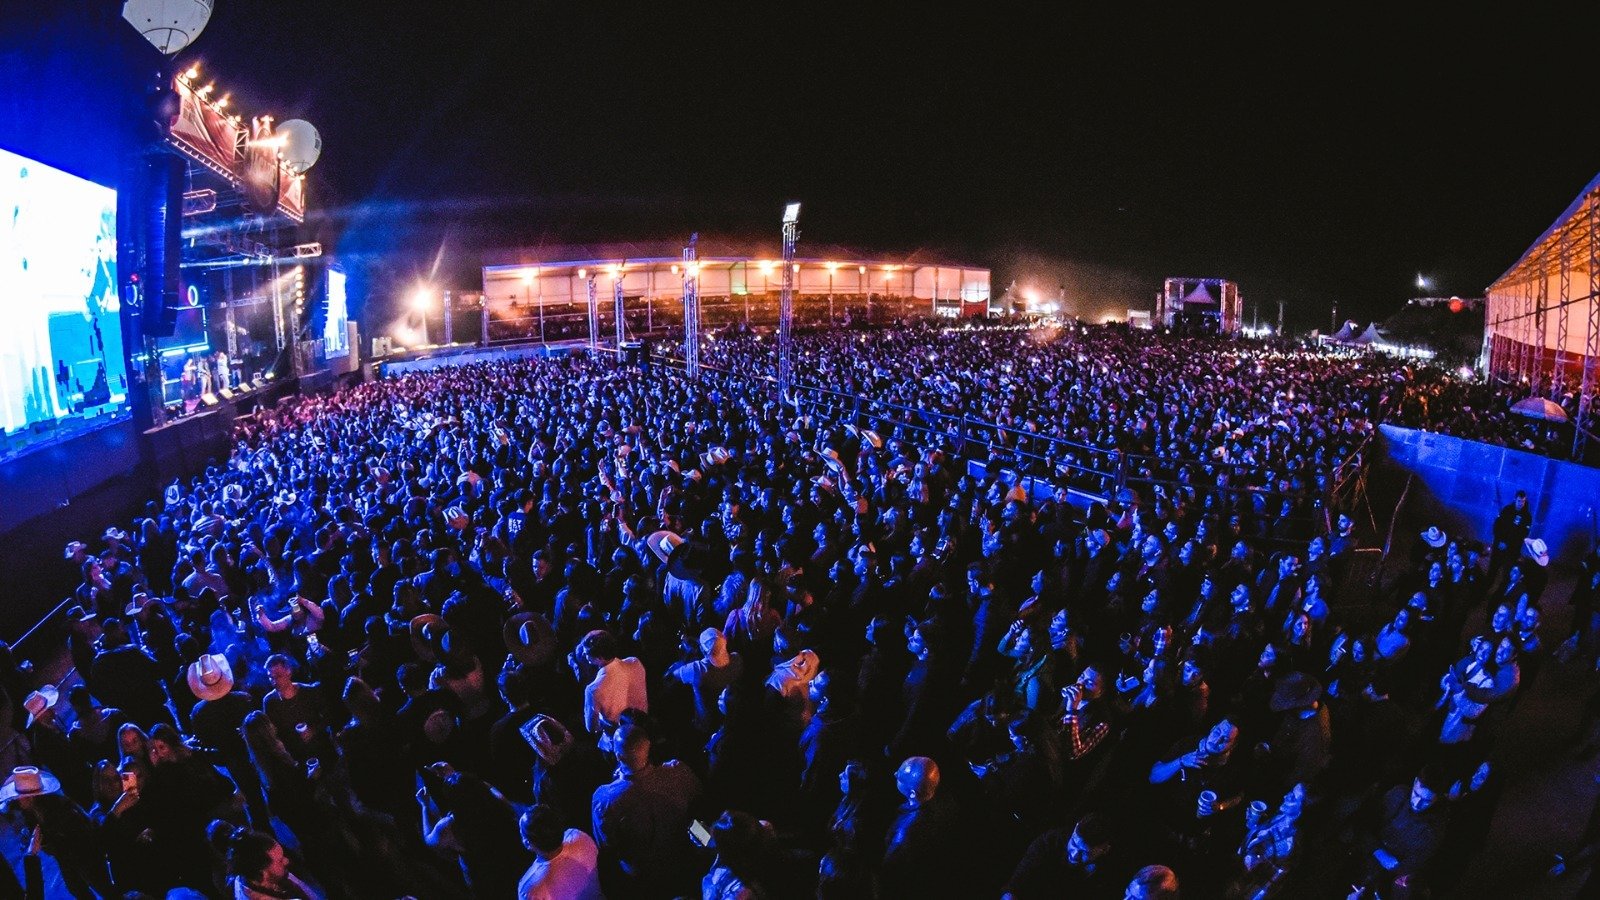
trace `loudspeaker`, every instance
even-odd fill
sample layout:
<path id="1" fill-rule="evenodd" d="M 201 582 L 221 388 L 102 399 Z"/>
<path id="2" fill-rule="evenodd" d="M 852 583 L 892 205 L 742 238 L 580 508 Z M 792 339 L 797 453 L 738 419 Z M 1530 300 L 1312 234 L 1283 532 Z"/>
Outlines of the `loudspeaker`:
<path id="1" fill-rule="evenodd" d="M 644 358 L 644 345 L 642 341 L 636 340 L 628 340 L 621 343 L 622 356 L 624 364 L 630 366 L 640 366 Z"/>
<path id="2" fill-rule="evenodd" d="M 146 155 L 140 194 L 141 209 L 137 221 L 143 225 L 144 261 L 141 271 L 140 309 L 144 333 L 149 336 L 168 337 L 175 332 L 177 308 L 182 304 L 180 275 L 182 207 L 186 170 L 185 161 L 174 153 L 157 151 Z"/>

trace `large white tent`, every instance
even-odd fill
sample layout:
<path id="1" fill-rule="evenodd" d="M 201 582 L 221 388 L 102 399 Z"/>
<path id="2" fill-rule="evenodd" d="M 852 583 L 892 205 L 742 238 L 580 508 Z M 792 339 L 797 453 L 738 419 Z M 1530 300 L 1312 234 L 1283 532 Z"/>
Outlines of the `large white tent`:
<path id="1" fill-rule="evenodd" d="M 1568 395 L 1576 398 L 1577 439 L 1581 444 L 1594 429 L 1593 400 L 1596 389 L 1596 365 L 1600 358 L 1600 179 L 1598 175 L 1516 262 L 1487 289 L 1484 348 L 1491 376 L 1523 385 L 1530 393 L 1559 399 Z"/>

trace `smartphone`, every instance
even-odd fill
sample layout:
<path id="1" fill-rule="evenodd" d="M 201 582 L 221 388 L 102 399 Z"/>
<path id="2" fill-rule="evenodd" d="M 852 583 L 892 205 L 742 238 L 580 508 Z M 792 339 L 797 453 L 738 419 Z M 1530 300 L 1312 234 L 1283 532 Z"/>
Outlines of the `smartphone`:
<path id="1" fill-rule="evenodd" d="M 315 651 L 320 649 L 320 642 L 315 633 L 307 634 L 307 645 L 310 650 Z"/>
<path id="2" fill-rule="evenodd" d="M 704 848 L 710 846 L 711 838 L 711 834 L 705 825 L 700 820 L 692 820 L 688 829 L 689 835 L 691 839 L 696 845 Z"/>

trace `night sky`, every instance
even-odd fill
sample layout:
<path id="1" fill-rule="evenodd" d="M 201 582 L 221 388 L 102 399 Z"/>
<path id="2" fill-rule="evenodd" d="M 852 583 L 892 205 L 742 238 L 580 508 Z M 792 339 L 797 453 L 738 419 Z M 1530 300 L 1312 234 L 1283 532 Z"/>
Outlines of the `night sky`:
<path id="1" fill-rule="evenodd" d="M 997 291 L 1012 279 L 1051 291 L 1060 282 L 1085 316 L 1147 303 L 1167 275 L 1232 277 L 1267 319 L 1284 300 L 1291 326 L 1326 326 L 1333 301 L 1354 318 L 1381 318 L 1414 294 L 1419 271 L 1435 281 L 1433 293 L 1479 296 L 1600 170 L 1600 121 L 1586 106 L 1596 69 L 1577 36 L 1594 33 L 1595 21 L 1512 11 L 1486 16 L 1455 5 L 1435 16 L 1340 9 L 1319 19 L 1304 5 L 1276 5 L 1269 11 L 1170 10 L 1163 4 L 1099 4 L 1087 14 L 1052 4 L 977 3 L 952 13 L 928 4 L 597 3 L 363 4 L 220 0 L 208 29 L 181 60 L 197 59 L 243 112 L 307 118 L 321 129 L 325 153 L 311 177 L 317 236 L 388 276 L 374 281 L 374 302 L 438 264 L 444 287 L 475 288 L 478 249 L 523 243 L 680 238 L 691 232 L 775 240 L 783 201 L 803 200 L 802 256 L 806 240 L 890 253 L 923 249 L 994 268 Z"/>

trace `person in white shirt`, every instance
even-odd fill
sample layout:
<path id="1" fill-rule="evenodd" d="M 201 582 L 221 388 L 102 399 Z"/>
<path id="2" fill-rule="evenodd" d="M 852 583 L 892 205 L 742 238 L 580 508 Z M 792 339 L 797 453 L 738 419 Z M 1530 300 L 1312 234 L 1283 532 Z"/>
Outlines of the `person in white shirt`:
<path id="1" fill-rule="evenodd" d="M 645 667 L 637 658 L 618 658 L 616 638 L 604 630 L 593 630 L 584 637 L 574 653 L 575 661 L 583 661 L 599 670 L 584 690 L 584 720 L 586 729 L 593 734 L 606 735 L 618 726 L 623 711 L 630 708 L 648 712 L 648 703 Z"/>
<path id="2" fill-rule="evenodd" d="M 599 883 L 597 845 L 589 835 L 577 828 L 562 829 L 559 813 L 549 805 L 536 804 L 520 817 L 519 823 L 522 842 L 535 855 L 535 859 L 518 883 L 517 896 L 520 900 L 605 900 Z"/>

